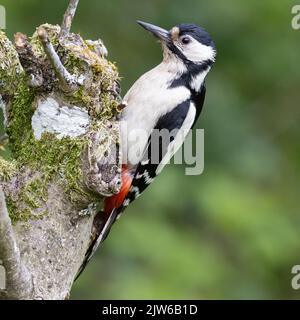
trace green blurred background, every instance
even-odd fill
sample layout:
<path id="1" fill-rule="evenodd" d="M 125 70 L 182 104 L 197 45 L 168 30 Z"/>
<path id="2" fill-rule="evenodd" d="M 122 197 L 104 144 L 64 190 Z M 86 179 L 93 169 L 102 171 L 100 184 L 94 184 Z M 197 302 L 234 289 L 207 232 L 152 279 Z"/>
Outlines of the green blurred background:
<path id="1" fill-rule="evenodd" d="M 203 113 L 196 127 L 205 129 L 205 172 L 200 176 L 185 176 L 183 166 L 169 166 L 140 199 L 130 206 L 114 228 L 109 238 L 74 286 L 72 299 L 167 299 L 300 298 L 300 292 L 291 289 L 291 267 L 300 263 L 300 205 L 299 201 L 300 181 L 300 125 L 299 93 L 300 75 L 300 32 L 291 28 L 291 7 L 299 1 L 253 0 L 248 2 L 237 0 L 108 0 L 81 0 L 72 31 L 81 33 L 85 38 L 102 38 L 109 50 L 109 58 L 117 63 L 122 77 L 123 95 L 140 75 L 161 61 L 161 51 L 156 41 L 134 22 L 140 19 L 169 28 L 180 22 L 193 22 L 206 28 L 216 41 L 218 52 L 217 63 L 207 79 L 207 96 Z M 7 10 L 7 33 L 11 38 L 16 31 L 32 34 L 36 26 L 46 22 L 59 24 L 69 0 L 0 0 Z"/>

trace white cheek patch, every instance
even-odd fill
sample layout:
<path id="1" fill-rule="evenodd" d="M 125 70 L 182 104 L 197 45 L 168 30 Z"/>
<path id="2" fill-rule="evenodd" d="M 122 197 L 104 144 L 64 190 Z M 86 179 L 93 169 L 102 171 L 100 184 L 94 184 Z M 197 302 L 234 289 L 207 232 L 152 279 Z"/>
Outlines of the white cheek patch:
<path id="1" fill-rule="evenodd" d="M 187 45 L 183 47 L 180 47 L 180 49 L 186 58 L 191 61 L 196 63 L 200 63 L 206 61 L 206 60 L 210 60 L 214 61 L 215 59 L 215 52 L 213 48 L 209 46 L 204 45 L 197 41 L 193 38 L 191 37 L 192 41 Z"/>

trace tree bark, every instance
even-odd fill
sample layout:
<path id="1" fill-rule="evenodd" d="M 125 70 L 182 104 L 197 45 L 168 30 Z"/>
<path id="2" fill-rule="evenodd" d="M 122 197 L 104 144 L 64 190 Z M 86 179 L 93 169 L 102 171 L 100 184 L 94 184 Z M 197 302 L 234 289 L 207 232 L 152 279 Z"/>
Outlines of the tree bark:
<path id="1" fill-rule="evenodd" d="M 88 247 L 95 235 L 95 225 L 99 223 L 100 211 L 104 197 L 117 193 L 120 188 L 121 158 L 119 148 L 119 129 L 117 119 L 120 104 L 117 68 L 105 58 L 107 52 L 101 40 L 94 41 L 82 39 L 78 34 L 69 33 L 79 0 L 71 0 L 63 20 L 62 27 L 45 24 L 39 27 L 30 39 L 22 33 L 16 33 L 14 44 L 0 31 L 0 104 L 3 108 L 8 142 L 7 147 L 12 155 L 9 160 L 0 159 L 0 259 L 6 271 L 6 289 L 0 293 L 2 299 L 64 299 L 68 298 L 76 274 L 83 260 Z M 5 136 L 0 143 L 4 144 Z"/>

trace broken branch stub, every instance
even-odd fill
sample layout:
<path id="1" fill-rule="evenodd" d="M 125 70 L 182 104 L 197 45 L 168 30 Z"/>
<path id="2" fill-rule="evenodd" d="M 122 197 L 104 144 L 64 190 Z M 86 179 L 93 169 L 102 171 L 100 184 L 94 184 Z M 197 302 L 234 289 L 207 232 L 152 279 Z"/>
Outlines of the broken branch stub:
<path id="1" fill-rule="evenodd" d="M 29 86 L 38 88 L 38 87 L 42 86 L 43 82 L 43 73 L 41 67 L 41 62 L 35 55 L 32 49 L 32 47 L 27 38 L 27 36 L 19 32 L 15 36 L 14 43 L 21 63 L 29 79 L 28 82 Z"/>
<path id="2" fill-rule="evenodd" d="M 73 92 L 80 89 L 78 88 L 82 85 L 85 79 L 83 75 L 77 77 L 69 73 L 62 63 L 51 42 L 49 38 L 46 30 L 42 26 L 38 28 L 37 33 L 48 59 L 51 64 L 54 71 L 62 87 L 65 92 Z"/>

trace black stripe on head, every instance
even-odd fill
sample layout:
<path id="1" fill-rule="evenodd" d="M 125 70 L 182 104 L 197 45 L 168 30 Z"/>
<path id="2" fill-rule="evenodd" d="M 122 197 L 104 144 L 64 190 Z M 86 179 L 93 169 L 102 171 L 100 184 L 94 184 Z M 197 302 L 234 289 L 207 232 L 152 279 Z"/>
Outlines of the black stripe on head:
<path id="1" fill-rule="evenodd" d="M 199 42 L 203 44 L 204 45 L 209 46 L 215 49 L 216 49 L 215 44 L 208 32 L 206 31 L 202 28 L 194 24 L 180 24 L 176 26 L 179 28 L 179 36 L 185 35 L 189 35 L 191 36 Z"/>
<path id="2" fill-rule="evenodd" d="M 175 46 L 173 42 L 168 42 L 167 45 L 168 49 L 179 58 L 187 65 L 188 65 L 193 62 L 188 60 L 180 50 Z"/>
<path id="3" fill-rule="evenodd" d="M 190 89 L 191 91 L 190 85 L 192 78 L 203 72 L 207 71 L 207 69 L 213 65 L 213 61 L 211 60 L 206 60 L 200 64 L 196 64 L 189 61 L 189 64 L 187 65 L 188 71 L 184 73 L 178 78 L 172 81 L 172 82 L 169 87 L 169 88 L 173 88 L 177 87 L 184 86 Z"/>

